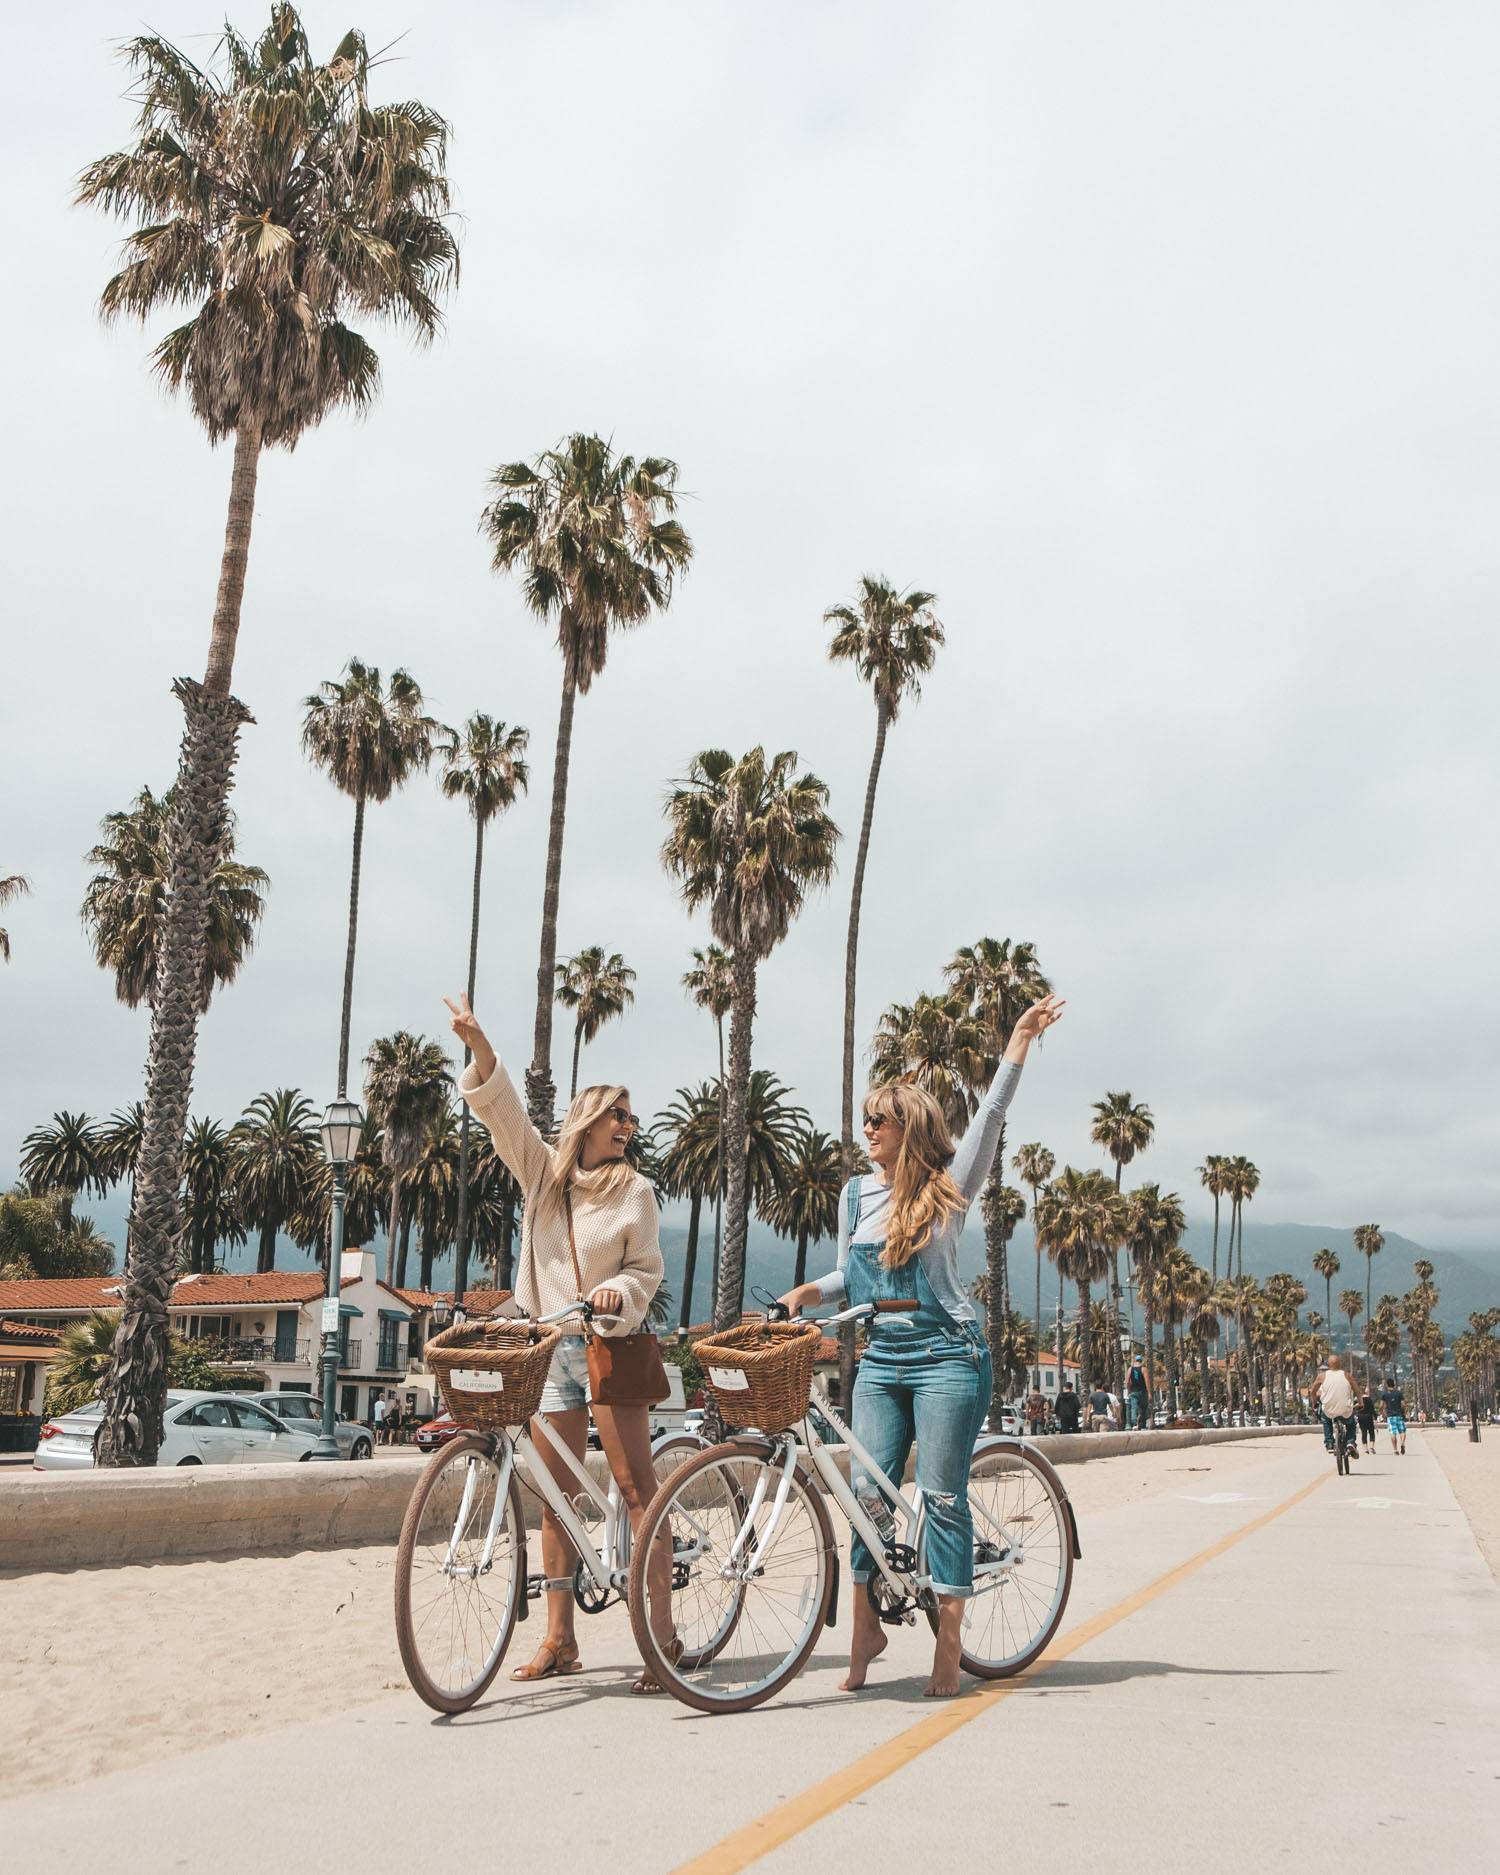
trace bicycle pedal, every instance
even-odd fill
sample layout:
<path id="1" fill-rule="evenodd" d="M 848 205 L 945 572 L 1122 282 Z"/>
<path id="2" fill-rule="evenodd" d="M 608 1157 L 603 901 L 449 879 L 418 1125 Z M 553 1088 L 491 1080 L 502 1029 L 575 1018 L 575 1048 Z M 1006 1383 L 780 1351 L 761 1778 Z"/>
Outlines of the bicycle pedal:
<path id="1" fill-rule="evenodd" d="M 896 1570 L 909 1575 L 916 1572 L 918 1560 L 915 1550 L 908 1545 L 892 1543 L 884 1548 L 884 1559 Z"/>

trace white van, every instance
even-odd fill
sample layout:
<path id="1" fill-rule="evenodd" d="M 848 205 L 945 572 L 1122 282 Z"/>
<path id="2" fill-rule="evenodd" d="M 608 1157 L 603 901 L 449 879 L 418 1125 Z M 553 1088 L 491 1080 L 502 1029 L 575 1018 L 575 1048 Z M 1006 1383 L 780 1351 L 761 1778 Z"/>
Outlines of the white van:
<path id="1" fill-rule="evenodd" d="M 687 1409 L 681 1369 L 668 1363 L 666 1369 L 670 1392 L 667 1399 L 650 1410 L 650 1430 L 653 1439 L 663 1433 L 683 1430 Z"/>

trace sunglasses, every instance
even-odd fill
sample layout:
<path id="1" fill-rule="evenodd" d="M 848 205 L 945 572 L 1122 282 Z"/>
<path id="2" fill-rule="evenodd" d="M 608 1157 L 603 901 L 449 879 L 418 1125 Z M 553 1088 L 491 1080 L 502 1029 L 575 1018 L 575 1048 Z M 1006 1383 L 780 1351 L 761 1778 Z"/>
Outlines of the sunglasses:
<path id="1" fill-rule="evenodd" d="M 888 1124 L 892 1123 L 889 1116 L 872 1113 L 867 1111 L 863 1116 L 863 1126 L 869 1131 L 878 1131 Z"/>
<path id="2" fill-rule="evenodd" d="M 611 1118 L 617 1126 L 628 1126 L 633 1130 L 639 1130 L 640 1123 L 638 1117 L 627 1109 L 617 1105 L 607 1110 L 607 1117 Z"/>

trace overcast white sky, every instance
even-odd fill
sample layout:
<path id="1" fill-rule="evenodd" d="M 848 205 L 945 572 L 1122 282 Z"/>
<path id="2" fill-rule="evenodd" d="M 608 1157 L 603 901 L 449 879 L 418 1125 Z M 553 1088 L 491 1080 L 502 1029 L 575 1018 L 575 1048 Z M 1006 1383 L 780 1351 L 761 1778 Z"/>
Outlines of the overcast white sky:
<path id="1" fill-rule="evenodd" d="M 626 1078 L 643 1113 L 713 1067 L 712 1031 L 678 987 L 695 929 L 658 864 L 663 789 L 700 746 L 794 748 L 831 786 L 847 864 L 763 973 L 756 1051 L 836 1131 L 844 919 L 874 710 L 851 672 L 827 665 L 821 613 L 867 570 L 935 589 L 950 643 L 888 745 L 866 891 L 859 1023 L 931 986 L 954 948 L 988 933 L 1032 940 L 1071 1008 L 1022 1083 L 1011 1132 L 1085 1164 L 1090 1101 L 1126 1087 L 1156 1111 L 1159 1143 L 1137 1169 L 1201 1204 L 1193 1169 L 1207 1151 L 1247 1152 L 1263 1169 L 1259 1219 L 1382 1224 L 1435 1246 L 1486 1247 L 1497 1239 L 1495 891 L 1500 272 L 1499 16 L 1479 3 L 821 5 L 310 2 L 303 14 L 321 50 L 355 19 L 375 44 L 407 34 L 377 84 L 448 115 L 465 259 L 446 334 L 424 355 L 378 331 L 385 395 L 367 422 L 338 419 L 262 469 L 235 689 L 253 709 L 236 790 L 241 852 L 274 879 L 259 951 L 202 1026 L 195 1109 L 231 1118 L 264 1087 L 333 1090 L 352 808 L 299 757 L 300 699 L 352 655 L 410 669 L 448 721 L 480 708 L 533 730 L 534 793 L 490 839 L 478 1008 L 518 1064 L 527 1057 L 559 669 L 550 638 L 490 569 L 475 527 L 490 469 L 584 426 L 679 460 L 697 559 L 668 616 L 617 644 L 576 725 L 559 943 L 617 947 L 640 973 L 638 1005 L 590 1054 L 597 1078 Z M 97 819 L 172 777 L 180 721 L 169 679 L 203 670 L 230 463 L 149 377 L 139 328 L 100 329 L 93 310 L 119 231 L 69 203 L 71 177 L 128 133 L 112 41 L 147 24 L 207 57 L 218 6 L 74 3 L 11 22 L 28 55 L 6 113 L 7 247 L 28 269 L 0 304 L 9 369 L 0 871 L 30 874 L 35 894 L 6 913 L 15 956 L 0 972 L 0 1181 L 27 1130 L 62 1105 L 102 1113 L 139 1095 L 146 1029 L 93 964 L 77 916 Z M 465 966 L 471 834 L 429 781 L 369 819 L 355 1044 L 400 1025 L 433 1033 Z M 233 2 L 236 22 L 255 31 L 269 8 Z"/>

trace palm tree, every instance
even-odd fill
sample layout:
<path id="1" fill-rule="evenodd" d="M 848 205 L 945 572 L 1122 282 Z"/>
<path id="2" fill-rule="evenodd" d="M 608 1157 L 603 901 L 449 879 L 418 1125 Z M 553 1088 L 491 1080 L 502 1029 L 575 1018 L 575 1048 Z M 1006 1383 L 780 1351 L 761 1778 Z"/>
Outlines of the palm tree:
<path id="1" fill-rule="evenodd" d="M 470 1185 L 472 1195 L 476 1251 L 492 1260 L 495 1288 L 510 1291 L 513 1284 L 513 1255 L 517 1214 L 522 1202 L 521 1187 L 495 1151 L 487 1131 L 479 1139 L 472 1167 Z"/>
<path id="2" fill-rule="evenodd" d="M 29 879 L 22 875 L 0 876 L 0 909 L 20 896 L 29 894 L 31 888 Z M 11 947 L 8 931 L 0 927 L 0 961 L 10 961 Z"/>
<path id="3" fill-rule="evenodd" d="M 1017 1020 L 1032 1003 L 1051 992 L 1052 984 L 1040 970 L 1034 944 L 984 937 L 958 951 L 943 972 L 952 991 L 963 998 L 990 1038 L 980 1080 L 972 1091 L 977 1100 L 993 1078 Z M 1003 1124 L 986 1181 L 981 1213 L 986 1222 L 986 1244 L 994 1311 L 990 1325 L 993 1335 L 999 1335 L 1011 1308 L 1007 1244 L 1025 1208 L 1011 1217 L 1008 1202 L 1002 1198 L 1005 1136 Z M 999 1424 L 1001 1374 L 996 1370 L 993 1423 Z"/>
<path id="4" fill-rule="evenodd" d="M 417 1158 L 404 1183 L 407 1218 L 398 1256 L 397 1287 L 406 1285 L 406 1234 L 412 1220 L 418 1224 L 420 1267 L 418 1287 L 424 1291 L 432 1290 L 434 1258 L 452 1244 L 459 1203 L 459 1118 L 451 1104 L 445 1101 L 433 1114 L 421 1142 Z"/>
<path id="5" fill-rule="evenodd" d="M 1177 1330 L 1187 1314 L 1195 1307 L 1210 1285 L 1210 1278 L 1178 1242 L 1164 1247 L 1153 1260 L 1147 1280 L 1155 1313 L 1164 1324 L 1167 1373 L 1167 1411 L 1169 1423 L 1178 1416 L 1178 1395 Z"/>
<path id="6" fill-rule="evenodd" d="M 382 803 L 430 762 L 442 726 L 425 713 L 422 691 L 405 669 L 394 669 L 386 688 L 379 669 L 350 658 L 340 681 L 324 681 L 316 693 L 305 698 L 301 743 L 309 761 L 326 772 L 335 786 L 354 801 L 354 823 L 338 1067 L 337 1098 L 347 1095 L 353 984 L 366 805 Z"/>
<path id="7" fill-rule="evenodd" d="M 933 1095 L 943 1110 L 951 1128 L 960 1129 L 973 1112 L 974 1089 L 983 1082 L 990 1038 L 961 995 L 922 993 L 909 1005 L 893 1004 L 881 1015 L 871 1051 L 871 1082 L 876 1085 L 907 1078 Z"/>
<path id="8" fill-rule="evenodd" d="M 747 1107 L 758 966 L 787 935 L 810 889 L 829 882 L 839 831 L 826 811 L 829 788 L 812 772 L 796 773 L 797 753 L 786 750 L 771 758 L 758 746 L 736 761 L 722 749 L 698 754 L 667 803 L 669 833 L 662 850 L 663 863 L 677 878 L 689 909 L 708 904 L 713 935 L 733 953 L 733 993 L 725 1133 L 727 1231 L 714 1319 L 720 1329 L 739 1322 L 743 1296 L 750 1196 L 747 1178 Z"/>
<path id="9" fill-rule="evenodd" d="M 1219 1154 L 1209 1154 L 1197 1169 L 1202 1183 L 1212 1196 L 1214 1204 L 1214 1218 L 1211 1275 L 1211 1283 L 1218 1283 L 1218 1251 L 1221 1199 L 1227 1190 L 1227 1176 L 1228 1156 Z"/>
<path id="10" fill-rule="evenodd" d="M 257 1274 L 275 1269 L 276 1238 L 305 1204 L 322 1156 L 317 1113 L 299 1089 L 280 1089 L 256 1096 L 232 1131 L 232 1177 L 246 1223 L 258 1231 Z"/>
<path id="11" fill-rule="evenodd" d="M 1008 1396 L 1018 1384 L 1024 1384 L 1024 1377 L 1036 1360 L 1038 1351 L 1032 1324 L 1025 1316 L 1014 1310 L 1008 1313 L 998 1325 L 990 1329 L 992 1360 L 1001 1377 L 1000 1386 L 1003 1394 Z M 988 1272 L 982 1272 L 972 1281 L 970 1296 L 990 1316 L 993 1290 Z"/>
<path id="12" fill-rule="evenodd" d="M 1230 1263 L 1229 1274 L 1243 1280 L 1243 1214 L 1245 1205 L 1253 1199 L 1260 1181 L 1260 1171 L 1242 1154 L 1228 1159 L 1225 1169 L 1225 1193 L 1231 1201 L 1230 1239 L 1229 1248 Z M 1235 1267 L 1235 1243 L 1238 1234 L 1238 1263 Z"/>
<path id="13" fill-rule="evenodd" d="M 111 1186 L 134 1178 L 144 1133 L 144 1104 L 138 1101 L 116 1111 L 97 1131 L 99 1171 Z M 129 1220 L 127 1213 L 125 1254 L 127 1268 L 130 1254 Z"/>
<path id="14" fill-rule="evenodd" d="M 99 823 L 104 839 L 87 852 L 86 863 L 101 869 L 88 882 L 80 914 L 100 967 L 113 971 L 117 1000 L 132 1008 L 155 1002 L 159 958 L 167 910 L 169 859 L 166 837 L 177 798 L 173 787 L 159 798 L 143 787 L 126 810 L 108 815 Z M 208 885 L 208 907 L 199 980 L 193 1003 L 195 1015 L 203 1015 L 216 988 L 232 982 L 253 946 L 264 911 L 268 875 L 261 869 L 234 860 L 235 817 L 226 810 L 220 855 Z"/>
<path id="15" fill-rule="evenodd" d="M 345 1244 L 348 1249 L 370 1245 L 385 1226 L 389 1181 L 383 1157 L 383 1133 L 378 1123 L 367 1114 L 363 1121 L 353 1161 L 346 1167 L 344 1208 Z M 317 1255 L 326 1277 L 328 1256 L 331 1250 L 332 1169 L 321 1155 L 297 1213 L 289 1220 L 287 1228 L 301 1249 Z"/>
<path id="16" fill-rule="evenodd" d="M 722 1242 L 724 1105 L 725 1101 L 724 1019 L 732 1009 L 733 979 L 732 954 L 720 946 L 711 944 L 705 948 L 693 950 L 693 966 L 682 978 L 683 987 L 699 1007 L 705 1009 L 715 1020 L 718 1048 L 718 1182 L 714 1195 L 713 1294 L 717 1291 Z M 685 1296 L 684 1309 L 689 1306 Z"/>
<path id="17" fill-rule="evenodd" d="M 1144 1320 L 1144 1364 L 1149 1398 L 1155 1400 L 1153 1334 L 1158 1290 L 1156 1275 L 1162 1258 L 1177 1248 L 1186 1227 L 1185 1211 L 1177 1193 L 1161 1193 L 1158 1185 L 1150 1182 L 1134 1190 L 1127 1199 L 1127 1241 L 1131 1249 L 1138 1285 L 1142 1293 Z"/>
<path id="18" fill-rule="evenodd" d="M 669 1197 L 689 1199 L 689 1224 L 684 1271 L 680 1326 L 685 1330 L 691 1323 L 701 1211 L 704 1200 L 722 1184 L 719 1155 L 719 1115 L 722 1104 L 721 1090 L 707 1081 L 696 1089 L 678 1088 L 675 1101 L 654 1119 L 651 1130 L 661 1175 Z"/>
<path id="19" fill-rule="evenodd" d="M 1267 1322 L 1266 1342 L 1269 1352 L 1278 1356 L 1275 1392 L 1276 1414 L 1281 1417 L 1287 1394 L 1286 1362 L 1297 1341 L 1298 1313 L 1307 1298 L 1307 1285 L 1290 1272 L 1277 1272 L 1267 1279 L 1264 1288 Z"/>
<path id="20" fill-rule="evenodd" d="M 1148 1147 L 1155 1133 L 1155 1122 L 1149 1106 L 1135 1103 L 1129 1091 L 1107 1093 L 1103 1100 L 1093 1103 L 1094 1120 L 1090 1132 L 1091 1142 L 1107 1151 L 1114 1162 L 1116 1193 L 1121 1191 L 1123 1166 Z M 1117 1341 L 1113 1354 L 1112 1381 L 1115 1392 L 1124 1399 L 1123 1352 Z M 1112 1259 L 1112 1297 L 1116 1311 L 1120 1309 L 1121 1291 L 1118 1257 L 1116 1253 Z"/>
<path id="21" fill-rule="evenodd" d="M 1315 1252 L 1312 1261 L 1313 1268 L 1325 1280 L 1325 1319 L 1331 1322 L 1333 1311 L 1331 1296 L 1331 1280 L 1341 1269 L 1340 1259 L 1331 1248 L 1322 1248 Z"/>
<path id="22" fill-rule="evenodd" d="M 1387 1365 L 1399 1352 L 1401 1329 L 1399 1306 L 1396 1297 L 1384 1295 L 1376 1301 L 1373 1314 L 1367 1319 L 1365 1338 L 1367 1357 L 1372 1357 L 1383 1366 Z M 1344 1306 L 1345 1297 L 1352 1296 L 1358 1299 L 1358 1290 L 1342 1292 L 1340 1307 Z"/>
<path id="23" fill-rule="evenodd" d="M 467 994 L 472 1006 L 476 983 L 485 828 L 491 819 L 510 808 L 529 787 L 528 731 L 476 712 L 452 738 L 444 753 L 440 787 L 445 798 L 465 800 L 475 825 L 475 855 L 473 876 Z M 470 1245 L 469 1210 L 470 1182 L 470 1108 L 464 1101 L 459 1122 L 459 1175 L 454 1294 L 459 1300 L 467 1292 Z M 465 1046 L 462 1067 L 468 1067 L 471 1052 Z"/>
<path id="24" fill-rule="evenodd" d="M 402 1030 L 373 1042 L 365 1060 L 365 1093 L 370 1115 L 383 1129 L 382 1156 L 390 1181 L 385 1281 L 388 1286 L 405 1286 L 404 1236 L 401 1269 L 397 1268 L 397 1242 L 402 1230 L 403 1181 L 419 1162 L 423 1142 L 437 1114 L 446 1103 L 453 1080 L 442 1045 Z"/>
<path id="25" fill-rule="evenodd" d="M 601 946 L 589 946 L 556 966 L 556 1002 L 576 1012 L 570 1100 L 576 1095 L 581 1047 L 594 1039 L 608 1020 L 619 1017 L 634 1000 L 635 971 L 626 965 L 620 953 L 605 954 Z"/>
<path id="26" fill-rule="evenodd" d="M 1338 1307 L 1348 1320 L 1348 1327 L 1346 1331 L 1346 1356 L 1352 1359 L 1352 1336 L 1354 1323 L 1359 1316 L 1364 1313 L 1365 1302 L 1359 1291 L 1351 1288 L 1341 1291 Z"/>
<path id="27" fill-rule="evenodd" d="M 1091 1285 L 1110 1272 L 1112 1251 L 1124 1234 L 1124 1203 L 1102 1171 L 1081 1172 L 1069 1165 L 1044 1193 L 1034 1222 L 1058 1268 L 1060 1284 L 1059 1337 L 1061 1341 L 1061 1283 L 1064 1276 L 1078 1286 L 1081 1357 L 1080 1393 L 1086 1400 L 1092 1380 L 1088 1328 Z M 1059 1375 L 1063 1369 L 1059 1345 Z"/>
<path id="28" fill-rule="evenodd" d="M 782 1183 L 762 1208 L 765 1219 L 778 1234 L 796 1240 L 793 1286 L 799 1286 L 805 1281 L 808 1243 L 837 1237 L 839 1222 L 839 1203 L 843 1184 L 840 1142 L 809 1124 L 798 1127 L 788 1160 L 782 1171 Z"/>
<path id="29" fill-rule="evenodd" d="M 525 1081 L 531 1119 L 544 1132 L 552 1131 L 555 1090 L 550 1062 L 559 893 L 574 706 L 605 668 L 611 630 L 633 627 L 670 603 L 674 581 L 690 562 L 693 545 L 675 517 L 677 465 L 666 458 L 621 456 L 601 437 L 576 433 L 534 461 L 505 463 L 491 478 L 495 496 L 480 523 L 492 546 L 495 571 L 522 570 L 526 604 L 540 619 L 556 621 L 563 679 L 554 771 L 542 916 L 533 1060 Z"/>
<path id="30" fill-rule="evenodd" d="M 1023 1144 L 1012 1159 L 1012 1166 L 1023 1182 L 1030 1186 L 1032 1191 L 1032 1213 L 1036 1271 L 1035 1304 L 1035 1340 L 1039 1350 L 1041 1331 L 1041 1266 L 1043 1247 L 1034 1227 L 1041 1188 L 1052 1178 L 1055 1167 L 1055 1155 L 1038 1142 Z M 1038 1368 L 1034 1385 L 1040 1386 L 1040 1372 Z"/>
<path id="31" fill-rule="evenodd" d="M 1378 1225 L 1371 1223 L 1354 1227 L 1353 1236 L 1354 1246 L 1366 1259 L 1365 1315 L 1368 1320 L 1371 1313 L 1370 1300 L 1373 1259 L 1384 1247 L 1385 1239 Z M 1368 1352 L 1366 1358 L 1366 1390 L 1370 1388 L 1370 1371 Z"/>
<path id="32" fill-rule="evenodd" d="M 1000 1427 L 1002 1409 L 1019 1377 L 1013 1368 L 1002 1364 L 997 1350 L 1011 1339 L 1008 1326 L 1014 1313 L 1010 1306 L 1009 1246 L 1017 1225 L 1026 1215 L 1026 1204 L 1021 1192 L 990 1177 L 982 1189 L 980 1203 L 986 1250 L 987 1337 L 995 1358 L 992 1368 L 991 1426 Z M 1032 1334 L 1028 1323 L 1028 1341 Z"/>
<path id="33" fill-rule="evenodd" d="M 875 744 L 867 780 L 864 809 L 853 877 L 846 949 L 842 1084 L 841 1146 L 845 1179 L 852 1175 L 854 1146 L 854 1083 L 857 950 L 863 886 L 877 788 L 888 728 L 896 719 L 904 698 L 920 696 L 920 677 L 932 668 L 937 649 L 944 641 L 943 629 L 932 609 L 936 594 L 914 588 L 901 595 L 886 579 L 864 575 L 856 602 L 828 607 L 823 621 L 836 627 L 828 652 L 832 661 L 853 663 L 859 676 L 873 689 L 877 715 Z"/>
<path id="34" fill-rule="evenodd" d="M 446 123 L 418 101 L 376 106 L 369 99 L 370 54 L 359 32 L 347 32 L 325 64 L 316 63 L 295 9 L 277 3 L 267 30 L 253 45 L 226 26 L 214 69 L 201 69 L 169 41 L 148 34 L 126 42 L 124 55 L 135 76 L 136 142 L 87 166 L 77 196 L 131 222 L 125 265 L 103 288 L 102 315 L 140 317 L 197 305 L 157 343 L 154 365 L 167 384 L 185 391 L 211 442 L 235 438 L 223 552 L 205 678 L 173 685 L 187 719 L 168 834 L 168 886 L 147 1058 L 145 1141 L 132 1199 L 132 1255 L 99 1455 L 105 1465 L 152 1465 L 160 1441 L 167 1366 L 165 1289 L 182 1231 L 180 1193 L 212 877 L 222 848 L 238 732 L 250 714 L 231 692 L 261 450 L 292 446 L 334 408 L 367 408 L 377 392 L 379 361 L 368 342 L 342 322 L 345 311 L 387 316 L 429 338 L 439 323 L 438 299 L 456 272 L 457 246 L 447 225 Z"/>
<path id="35" fill-rule="evenodd" d="M 61 1228 L 65 1231 L 71 1227 L 73 1202 L 80 1192 L 103 1195 L 111 1182 L 101 1150 L 100 1132 L 88 1115 L 64 1110 L 53 1114 L 51 1126 L 34 1130 L 23 1140 L 19 1168 L 30 1194 L 38 1196 L 54 1193 L 59 1195 Z"/>
<path id="36" fill-rule="evenodd" d="M 210 1274 L 216 1269 L 219 1243 L 244 1244 L 248 1236 L 234 1175 L 236 1141 L 230 1130 L 206 1117 L 191 1122 L 184 1148 L 184 1196 L 186 1269 L 193 1274 Z"/>
<path id="37" fill-rule="evenodd" d="M 64 1221 L 65 1197 L 59 1193 L 35 1197 L 19 1191 L 0 1195 L 0 1280 L 13 1281 L 99 1277 L 114 1274 L 115 1246 L 98 1233 L 91 1219 L 77 1214 Z"/>

